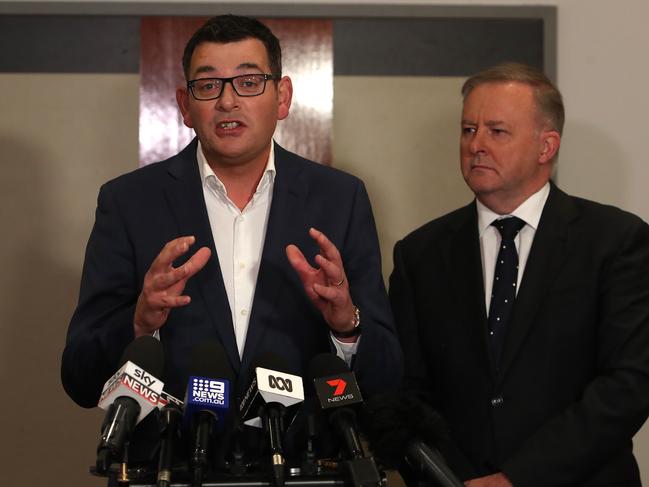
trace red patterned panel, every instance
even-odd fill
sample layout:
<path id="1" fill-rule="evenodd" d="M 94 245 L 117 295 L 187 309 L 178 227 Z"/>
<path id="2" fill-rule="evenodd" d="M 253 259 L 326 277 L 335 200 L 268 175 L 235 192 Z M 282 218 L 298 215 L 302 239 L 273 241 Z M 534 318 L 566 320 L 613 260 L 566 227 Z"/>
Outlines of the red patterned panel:
<path id="1" fill-rule="evenodd" d="M 332 22 L 325 20 L 269 19 L 264 21 L 278 37 L 282 45 L 284 74 L 291 76 L 294 86 L 294 99 L 289 117 L 277 125 L 276 140 L 283 146 L 308 158 L 327 164 L 331 163 L 332 118 L 333 104 L 333 63 Z M 181 61 L 184 47 L 191 34 L 207 19 L 202 17 L 146 17 L 141 20 L 140 109 L 140 164 L 143 165 L 166 158 L 180 151 L 194 136 L 193 131 L 184 126 L 175 99 L 176 88 L 184 84 Z"/>

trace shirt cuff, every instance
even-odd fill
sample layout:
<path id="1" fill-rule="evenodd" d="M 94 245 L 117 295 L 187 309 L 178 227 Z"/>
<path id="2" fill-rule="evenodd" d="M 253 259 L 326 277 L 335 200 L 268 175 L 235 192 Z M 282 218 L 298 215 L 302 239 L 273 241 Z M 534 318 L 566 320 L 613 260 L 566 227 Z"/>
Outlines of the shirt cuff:
<path id="1" fill-rule="evenodd" d="M 333 344 L 336 349 L 337 356 L 344 360 L 347 364 L 351 368 L 352 357 L 355 355 L 360 341 L 362 337 L 358 336 L 357 340 L 351 343 L 343 342 L 339 340 L 330 332 L 331 339 Z"/>

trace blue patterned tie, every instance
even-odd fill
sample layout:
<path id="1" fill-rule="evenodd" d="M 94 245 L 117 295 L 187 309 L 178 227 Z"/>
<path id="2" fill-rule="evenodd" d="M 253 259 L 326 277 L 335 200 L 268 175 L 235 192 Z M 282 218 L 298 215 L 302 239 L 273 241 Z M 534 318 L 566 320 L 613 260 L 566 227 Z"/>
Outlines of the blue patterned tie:
<path id="1" fill-rule="evenodd" d="M 518 256 L 514 240 L 516 236 L 526 223 L 517 217 L 509 217 L 493 221 L 492 225 L 498 229 L 502 237 L 495 268 L 488 322 L 488 327 L 493 354 L 497 368 L 499 368 L 507 325 L 513 306 L 516 294 L 518 271 Z"/>

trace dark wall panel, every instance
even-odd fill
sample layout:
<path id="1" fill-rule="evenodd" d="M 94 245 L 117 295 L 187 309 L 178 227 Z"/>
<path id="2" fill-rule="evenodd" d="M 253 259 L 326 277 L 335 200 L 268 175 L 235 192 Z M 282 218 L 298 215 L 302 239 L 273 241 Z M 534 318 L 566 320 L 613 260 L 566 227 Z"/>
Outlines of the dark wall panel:
<path id="1" fill-rule="evenodd" d="M 137 73 L 139 69 L 139 17 L 116 16 L 0 15 L 0 72 L 92 73 Z"/>
<path id="2" fill-rule="evenodd" d="M 405 76 L 467 76 L 481 69 L 505 60 L 523 62 L 543 68 L 543 21 L 539 19 L 460 19 L 442 18 L 414 19 L 363 19 L 335 20 L 334 25 L 334 75 Z"/>

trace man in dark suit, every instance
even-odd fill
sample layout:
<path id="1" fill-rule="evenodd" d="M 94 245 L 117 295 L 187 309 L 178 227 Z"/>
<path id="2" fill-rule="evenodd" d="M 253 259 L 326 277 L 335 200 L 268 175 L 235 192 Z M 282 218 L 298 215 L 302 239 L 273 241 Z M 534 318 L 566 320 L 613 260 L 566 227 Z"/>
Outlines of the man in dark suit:
<path id="1" fill-rule="evenodd" d="M 302 375 L 313 354 L 333 351 L 352 363 L 362 389 L 367 395 L 400 382 L 401 356 L 382 279 L 377 235 L 367 193 L 360 179 L 291 154 L 272 141 L 276 123 L 288 115 L 292 93 L 291 79 L 281 74 L 280 43 L 266 26 L 250 18 L 227 15 L 213 18 L 195 33 L 186 46 L 183 62 L 187 85 L 177 90 L 177 99 L 185 124 L 194 129 L 198 137 L 178 155 L 120 177 L 104 185 L 100 191 L 95 223 L 87 247 L 78 306 L 71 321 L 62 361 L 62 380 L 67 393 L 83 407 L 95 406 L 105 380 L 116 371 L 122 350 L 137 336 L 158 335 L 165 352 L 165 388 L 182 398 L 192 352 L 199 342 L 216 341 L 222 343 L 237 379 L 239 395 L 249 384 L 253 362 L 263 352 L 274 352 L 286 361 L 287 372 Z M 303 255 L 315 260 L 313 267 Z"/>
<path id="2" fill-rule="evenodd" d="M 394 251 L 394 270 L 390 280 L 390 296 L 405 357 L 404 386 L 423 395 L 447 420 L 450 434 L 447 457 L 452 468 L 471 486 L 640 486 L 639 471 L 632 453 L 632 438 L 645 421 L 649 411 L 649 227 L 639 218 L 621 210 L 564 194 L 549 180 L 558 153 L 564 118 L 561 94 L 541 72 L 521 64 L 506 63 L 482 72 L 468 79 L 461 90 L 464 98 L 460 146 L 462 175 L 477 199 L 467 206 L 433 220 L 398 242 Z"/>

